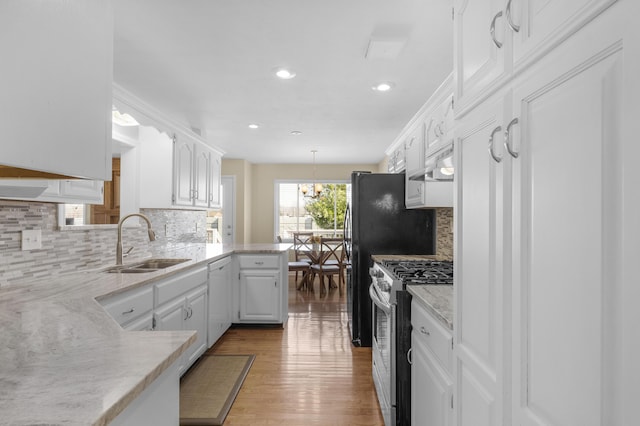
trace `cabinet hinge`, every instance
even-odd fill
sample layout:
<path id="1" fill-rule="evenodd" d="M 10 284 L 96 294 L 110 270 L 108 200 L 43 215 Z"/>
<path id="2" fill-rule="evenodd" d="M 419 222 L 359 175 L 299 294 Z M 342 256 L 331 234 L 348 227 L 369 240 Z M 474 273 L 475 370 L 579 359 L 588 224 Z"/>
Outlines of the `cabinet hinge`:
<path id="1" fill-rule="evenodd" d="M 238 310 L 237 314 L 237 318 L 240 319 L 240 310 Z"/>
<path id="2" fill-rule="evenodd" d="M 171 199 L 172 199 L 172 203 L 175 203 L 176 199 L 175 194 L 172 194 Z"/>
<path id="3" fill-rule="evenodd" d="M 454 9 L 455 8 L 450 9 L 452 10 L 452 16 L 451 14 L 452 20 L 456 19 L 453 17 L 455 16 Z"/>
<path id="4" fill-rule="evenodd" d="M 452 351 L 454 348 L 454 343 L 452 338 L 451 340 L 451 345 Z"/>
<path id="5" fill-rule="evenodd" d="M 274 286 L 277 287 L 277 281 L 274 281 Z"/>
<path id="6" fill-rule="evenodd" d="M 454 407 L 454 403 L 453 405 L 454 399 L 454 397 L 452 393 L 451 396 L 450 401 L 451 405 L 451 409 L 455 408 Z"/>
<path id="7" fill-rule="evenodd" d="M 156 318 L 154 317 L 152 317 L 152 330 L 155 330 L 156 328 Z"/>
<path id="8" fill-rule="evenodd" d="M 238 279 L 240 280 L 241 275 L 242 274 L 238 273 Z"/>

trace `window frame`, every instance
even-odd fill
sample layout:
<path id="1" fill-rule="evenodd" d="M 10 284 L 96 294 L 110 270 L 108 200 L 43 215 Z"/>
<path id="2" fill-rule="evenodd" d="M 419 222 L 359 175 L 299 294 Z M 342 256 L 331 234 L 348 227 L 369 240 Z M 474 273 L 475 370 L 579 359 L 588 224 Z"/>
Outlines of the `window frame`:
<path id="1" fill-rule="evenodd" d="M 278 179 L 274 180 L 274 211 L 273 234 L 273 241 L 278 242 L 279 231 L 280 223 L 279 219 L 280 201 L 280 184 L 308 184 L 312 185 L 313 183 L 330 184 L 346 184 L 347 186 L 351 184 L 351 179 L 307 179 Z M 282 243 L 293 243 L 292 239 L 286 239 L 282 238 Z M 347 189 L 347 195 L 351 192 Z M 334 224 L 335 227 L 338 224 Z"/>

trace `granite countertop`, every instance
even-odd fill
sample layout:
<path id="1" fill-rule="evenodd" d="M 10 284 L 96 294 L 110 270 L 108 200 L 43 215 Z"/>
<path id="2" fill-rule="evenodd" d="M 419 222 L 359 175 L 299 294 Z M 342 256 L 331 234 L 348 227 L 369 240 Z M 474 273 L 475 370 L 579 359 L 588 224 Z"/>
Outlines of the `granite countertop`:
<path id="1" fill-rule="evenodd" d="M 453 328 L 453 285 L 407 285 L 407 291 L 418 301 L 446 328 L 452 330 Z M 381 262 L 389 260 L 441 260 L 435 255 L 371 255 L 372 259 L 376 262 Z"/>
<path id="2" fill-rule="evenodd" d="M 428 312 L 434 316 L 443 326 L 450 330 L 453 330 L 453 285 L 407 285 L 407 291 L 426 308 Z"/>
<path id="3" fill-rule="evenodd" d="M 259 244 L 226 246 L 207 244 L 185 245 L 154 253 L 154 257 L 187 258 L 191 260 L 160 271 L 141 274 L 117 274 L 103 273 L 99 270 L 78 272 L 0 287 L 0 406 L 0 424 L 25 425 L 39 424 L 56 425 L 106 425 L 112 420 L 184 352 L 195 340 L 195 331 L 175 331 L 131 332 L 123 330 L 107 313 L 95 299 L 100 299 L 140 286 L 200 264 L 204 265 L 234 253 L 278 253 L 288 250 L 289 244 Z"/>

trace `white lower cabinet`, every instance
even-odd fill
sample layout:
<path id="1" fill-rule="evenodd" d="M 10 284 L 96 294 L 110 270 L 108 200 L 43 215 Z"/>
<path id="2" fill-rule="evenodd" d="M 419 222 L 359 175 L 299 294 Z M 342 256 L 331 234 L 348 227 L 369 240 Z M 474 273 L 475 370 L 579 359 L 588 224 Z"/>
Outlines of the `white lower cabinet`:
<path id="1" fill-rule="evenodd" d="M 240 272 L 240 300 L 239 319 L 242 321 L 276 321 L 279 317 L 279 310 L 280 278 L 278 270 L 249 270 Z"/>
<path id="2" fill-rule="evenodd" d="M 197 332 L 196 342 L 189 347 L 181 356 L 178 369 L 181 376 L 207 348 L 207 267 L 198 267 L 189 271 L 161 281 L 154 284 L 155 300 L 154 322 L 156 330 L 193 330 Z"/>
<path id="3" fill-rule="evenodd" d="M 124 328 L 128 330 L 135 330 L 152 329 L 153 289 L 151 285 L 133 289 L 125 292 L 99 301 L 99 302 L 114 320 Z"/>
<path id="4" fill-rule="evenodd" d="M 453 413 L 453 380 L 449 368 L 451 361 L 451 333 L 439 326 L 420 304 L 414 300 L 411 307 L 412 323 L 413 327 L 411 341 L 411 425 L 416 426 L 445 426 L 452 425 Z"/>
<path id="5" fill-rule="evenodd" d="M 287 303 L 288 295 L 288 283 L 284 283 L 283 272 L 287 270 L 286 259 L 283 254 L 242 254 L 237 256 L 239 271 L 238 277 L 239 281 L 237 296 L 238 300 L 238 309 L 236 321 L 248 323 L 285 323 L 288 315 Z"/>
<path id="6" fill-rule="evenodd" d="M 209 265 L 208 286 L 208 339 L 207 346 L 210 347 L 218 340 L 231 325 L 231 303 L 232 299 L 231 295 L 232 273 L 232 258 L 230 256 L 212 263 Z"/>

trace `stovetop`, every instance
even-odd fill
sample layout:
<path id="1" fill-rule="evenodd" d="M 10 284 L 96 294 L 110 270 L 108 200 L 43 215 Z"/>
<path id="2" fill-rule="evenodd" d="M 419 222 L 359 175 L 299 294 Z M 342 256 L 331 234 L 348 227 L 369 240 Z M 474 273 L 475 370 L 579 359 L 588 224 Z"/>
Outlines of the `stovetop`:
<path id="1" fill-rule="evenodd" d="M 381 263 L 385 268 L 405 285 L 408 284 L 433 284 L 449 285 L 453 284 L 453 262 L 449 261 L 421 260 L 388 260 Z"/>

